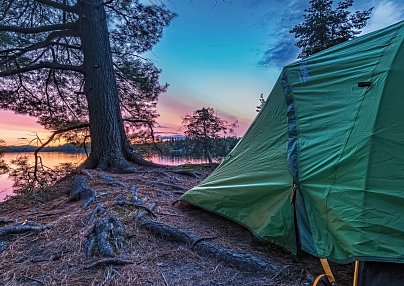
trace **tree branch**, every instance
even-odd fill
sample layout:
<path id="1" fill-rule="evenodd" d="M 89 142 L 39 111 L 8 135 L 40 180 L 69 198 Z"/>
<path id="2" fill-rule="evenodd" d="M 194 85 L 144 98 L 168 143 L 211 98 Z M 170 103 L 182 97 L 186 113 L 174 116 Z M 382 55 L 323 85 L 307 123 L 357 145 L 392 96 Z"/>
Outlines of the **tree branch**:
<path id="1" fill-rule="evenodd" d="M 34 152 L 35 161 L 34 164 L 34 178 L 38 181 L 37 175 L 38 167 L 38 157 L 39 159 L 38 153 L 51 142 L 52 142 L 56 135 L 64 133 L 70 131 L 79 129 L 88 128 L 89 127 L 89 123 L 84 123 L 80 124 L 64 128 L 54 131 L 51 135 L 46 142 L 42 143 Z"/>
<path id="2" fill-rule="evenodd" d="M 66 70 L 82 73 L 83 75 L 84 71 L 81 66 L 68 65 L 50 62 L 42 62 L 38 64 L 36 64 L 14 69 L 12 70 L 8 70 L 0 72 L 0 77 L 10 76 L 13 75 L 32 71 L 40 69 L 51 68 L 49 69 Z"/>
<path id="3" fill-rule="evenodd" d="M 65 48 L 72 49 L 81 50 L 81 46 L 75 45 L 70 45 L 65 43 L 61 43 L 52 41 L 45 40 L 31 45 L 24 48 L 13 48 L 4 50 L 0 50 L 0 55 L 3 54 L 7 54 L 15 52 L 16 53 L 12 55 L 12 59 L 19 57 L 28 52 L 52 46 L 60 46 Z"/>
<path id="4" fill-rule="evenodd" d="M 78 14 L 78 10 L 76 6 L 71 6 L 66 4 L 60 3 L 54 1 L 48 0 L 36 0 L 36 2 L 55 8 L 62 10 L 66 12 L 74 13 Z"/>
<path id="5" fill-rule="evenodd" d="M 162 153 L 162 151 L 158 146 L 156 143 L 155 139 L 154 130 L 152 122 L 148 120 L 136 119 L 132 119 L 124 118 L 123 120 L 124 122 L 137 123 L 143 123 L 147 124 L 150 130 L 151 135 L 153 143 L 156 149 L 161 153 Z"/>
<path id="6" fill-rule="evenodd" d="M 47 25 L 35 27 L 26 27 L 12 26 L 8 26 L 0 25 L 0 32 L 13 32 L 27 34 L 33 34 L 38 33 L 55 31 L 64 30 L 71 30 L 76 28 L 76 23 L 66 23 L 62 24 L 59 24 Z"/>
<path id="7" fill-rule="evenodd" d="M 62 30 L 54 31 L 48 34 L 46 41 L 50 41 L 54 39 L 69 37 L 77 37 L 79 36 L 79 32 L 76 30 L 71 29 L 69 30 Z"/>

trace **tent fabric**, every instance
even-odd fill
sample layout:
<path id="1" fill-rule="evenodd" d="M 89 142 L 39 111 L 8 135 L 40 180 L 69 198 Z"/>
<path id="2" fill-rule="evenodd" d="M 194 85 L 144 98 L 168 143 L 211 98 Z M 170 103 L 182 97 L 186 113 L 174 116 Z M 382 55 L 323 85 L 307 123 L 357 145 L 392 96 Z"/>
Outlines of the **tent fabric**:
<path id="1" fill-rule="evenodd" d="M 240 142 L 215 171 L 200 184 L 183 195 L 182 200 L 227 217 L 244 225 L 260 238 L 277 244 L 293 252 L 299 247 L 305 251 L 319 257 L 325 257 L 338 262 L 361 260 L 404 262 L 404 147 L 404 91 L 402 82 L 404 78 L 404 21 L 383 29 L 351 40 L 284 67 L 265 105 Z M 294 203 L 290 202 L 294 183 L 297 187 Z"/>

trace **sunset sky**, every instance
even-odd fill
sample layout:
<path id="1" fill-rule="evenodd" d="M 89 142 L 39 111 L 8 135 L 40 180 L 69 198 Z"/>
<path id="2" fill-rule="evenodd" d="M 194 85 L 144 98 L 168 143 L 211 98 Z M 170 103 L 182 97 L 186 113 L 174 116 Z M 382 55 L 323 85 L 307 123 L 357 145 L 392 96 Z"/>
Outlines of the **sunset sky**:
<path id="1" fill-rule="evenodd" d="M 232 122 L 238 119 L 239 123 L 238 135 L 242 135 L 256 115 L 256 107 L 259 103 L 259 94 L 268 95 L 278 76 L 282 66 L 293 61 L 299 51 L 294 46 L 294 36 L 288 33 L 289 29 L 302 20 L 303 11 L 309 3 L 305 0 L 188 0 L 163 0 L 167 7 L 179 15 L 166 30 L 162 40 L 148 56 L 155 62 L 156 66 L 162 69 L 161 82 L 166 82 L 170 84 L 168 92 L 160 97 L 158 108 L 160 115 L 158 122 L 161 126 L 157 131 L 164 132 L 179 132 L 182 116 L 202 107 L 212 107 L 217 110 L 218 115 Z M 8 145 L 27 143 L 26 139 L 17 138 L 33 138 L 34 131 L 45 139 L 47 134 L 36 122 L 35 118 L 14 114 L 9 111 L 0 111 L 0 138 L 5 139 Z M 389 25 L 404 19 L 404 0 L 383 1 L 355 0 L 354 10 L 367 9 L 374 6 L 372 17 L 364 31 L 369 32 Z"/>

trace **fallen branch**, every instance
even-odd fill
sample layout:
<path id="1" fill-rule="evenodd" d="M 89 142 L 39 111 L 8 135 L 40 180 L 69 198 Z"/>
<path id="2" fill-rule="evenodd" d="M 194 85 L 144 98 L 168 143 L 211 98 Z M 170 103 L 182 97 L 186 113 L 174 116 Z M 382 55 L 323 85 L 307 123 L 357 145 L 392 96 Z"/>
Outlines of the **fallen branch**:
<path id="1" fill-rule="evenodd" d="M 115 265 L 122 265 L 133 264 L 134 262 L 132 261 L 119 258 L 104 258 L 106 259 L 102 259 L 95 261 L 92 263 L 83 267 L 86 269 L 88 269 L 100 266 Z"/>
<path id="2" fill-rule="evenodd" d="M 34 232 L 50 229 L 50 226 L 46 225 L 42 226 L 37 226 L 30 224 L 23 224 L 25 225 L 11 226 L 1 227 L 0 230 L 0 237 L 8 235 L 19 234 L 27 232 Z"/>
<path id="3" fill-rule="evenodd" d="M 187 245 L 196 252 L 199 256 L 214 258 L 229 264 L 241 270 L 246 271 L 263 272 L 275 275 L 278 273 L 282 266 L 275 262 L 267 260 L 245 253 L 239 253 L 227 248 L 222 247 L 205 241 L 207 239 L 201 239 L 191 234 L 177 228 L 161 223 L 150 221 L 148 221 L 141 224 L 142 227 L 163 238 L 169 240 L 183 243 Z"/>

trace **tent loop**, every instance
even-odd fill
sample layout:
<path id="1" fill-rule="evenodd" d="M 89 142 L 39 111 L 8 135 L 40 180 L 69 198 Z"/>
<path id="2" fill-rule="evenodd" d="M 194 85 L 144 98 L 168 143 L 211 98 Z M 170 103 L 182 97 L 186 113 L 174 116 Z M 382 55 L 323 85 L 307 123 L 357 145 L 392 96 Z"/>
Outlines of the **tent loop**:
<path id="1" fill-rule="evenodd" d="M 319 275 L 316 279 L 313 284 L 313 286 L 317 286 L 321 285 L 320 282 L 325 280 L 322 280 L 323 277 L 326 277 L 330 285 L 335 285 L 336 282 L 334 276 L 330 267 L 327 259 L 325 258 L 320 258 L 320 261 L 324 270 L 325 274 Z"/>

